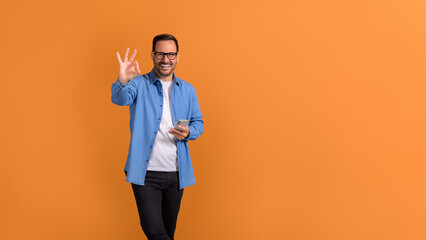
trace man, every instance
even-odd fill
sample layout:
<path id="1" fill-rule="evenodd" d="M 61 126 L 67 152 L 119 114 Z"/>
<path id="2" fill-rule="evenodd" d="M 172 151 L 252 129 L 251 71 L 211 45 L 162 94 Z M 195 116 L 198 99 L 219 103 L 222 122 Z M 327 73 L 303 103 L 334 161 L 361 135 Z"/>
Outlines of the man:
<path id="1" fill-rule="evenodd" d="M 130 58 L 128 58 L 129 48 L 127 48 L 123 61 L 118 52 L 119 72 L 118 80 L 112 84 L 112 102 L 121 106 L 129 104 L 131 137 L 127 161 L 124 169 L 127 177 L 127 181 L 131 183 L 136 201 L 142 229 L 149 240 L 164 239 L 173 239 L 179 210 L 184 188 L 191 185 L 196 184 L 187 141 L 197 139 L 204 131 L 202 116 L 194 87 L 176 76 L 174 71 L 179 59 L 179 51 L 178 42 L 175 37 L 169 34 L 163 34 L 154 36 L 151 55 L 154 66 L 151 72 L 140 76 L 139 64 L 135 60 L 136 48 Z M 176 130 L 173 125 L 179 120 L 189 120 L 189 125 L 185 127 L 180 126 Z"/>

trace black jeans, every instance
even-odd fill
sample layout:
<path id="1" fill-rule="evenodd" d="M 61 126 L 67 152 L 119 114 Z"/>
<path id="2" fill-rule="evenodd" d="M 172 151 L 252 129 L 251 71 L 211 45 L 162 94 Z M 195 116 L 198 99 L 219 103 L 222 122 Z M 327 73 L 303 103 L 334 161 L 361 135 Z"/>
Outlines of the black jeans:
<path id="1" fill-rule="evenodd" d="M 147 171 L 145 178 L 145 185 L 137 185 L 132 183 L 132 186 L 136 201 L 139 214 L 141 227 L 149 240 L 167 240 L 174 239 L 174 235 L 176 227 L 177 219 L 181 201 L 183 194 L 183 189 L 179 189 L 179 172 L 169 172 Z"/>

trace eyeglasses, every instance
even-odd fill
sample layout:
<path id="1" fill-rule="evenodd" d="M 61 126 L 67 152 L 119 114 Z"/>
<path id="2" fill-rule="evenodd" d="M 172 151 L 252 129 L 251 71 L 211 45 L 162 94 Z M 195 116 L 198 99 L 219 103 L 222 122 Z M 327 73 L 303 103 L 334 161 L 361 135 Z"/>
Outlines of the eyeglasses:
<path id="1" fill-rule="evenodd" d="M 163 52 L 154 52 L 155 55 L 158 60 L 162 60 L 165 56 L 166 54 L 169 60 L 174 60 L 176 58 L 177 54 L 177 52 L 171 52 L 167 53 Z"/>

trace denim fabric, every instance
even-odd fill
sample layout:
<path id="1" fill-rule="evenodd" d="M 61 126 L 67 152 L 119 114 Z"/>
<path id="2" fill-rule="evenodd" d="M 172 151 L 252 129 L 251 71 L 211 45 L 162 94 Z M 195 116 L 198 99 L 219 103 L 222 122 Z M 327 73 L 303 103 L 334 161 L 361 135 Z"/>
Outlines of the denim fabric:
<path id="1" fill-rule="evenodd" d="M 140 185 L 144 185 L 147 168 L 156 136 L 162 117 L 163 99 L 162 86 L 153 69 L 150 73 L 143 75 L 139 75 L 132 79 L 127 83 L 121 84 L 118 79 L 112 85 L 111 90 L 112 94 L 111 99 L 113 103 L 122 106 L 129 105 L 130 117 L 130 124 L 131 136 L 129 150 L 125 167 L 128 182 Z M 170 98 L 171 104 L 171 112 L 174 124 L 180 119 L 188 119 L 190 135 L 185 139 L 177 141 L 177 147 L 179 171 L 179 180 L 181 189 L 196 183 L 187 140 L 194 140 L 200 136 L 204 131 L 202 116 L 194 86 L 180 79 L 173 73 L 175 81 Z"/>

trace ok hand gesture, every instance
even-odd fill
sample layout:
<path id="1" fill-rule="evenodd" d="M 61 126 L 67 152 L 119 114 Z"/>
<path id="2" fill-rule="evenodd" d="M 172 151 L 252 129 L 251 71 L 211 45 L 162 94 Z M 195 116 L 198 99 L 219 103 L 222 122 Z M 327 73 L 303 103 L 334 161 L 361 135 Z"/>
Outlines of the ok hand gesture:
<path id="1" fill-rule="evenodd" d="M 127 48 L 123 61 L 121 59 L 120 55 L 118 51 L 116 52 L 119 64 L 119 80 L 122 84 L 126 83 L 142 72 L 139 69 L 139 65 L 137 61 L 133 61 L 136 55 L 137 51 L 136 48 L 130 58 L 129 60 L 128 58 L 129 48 Z"/>

